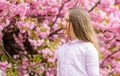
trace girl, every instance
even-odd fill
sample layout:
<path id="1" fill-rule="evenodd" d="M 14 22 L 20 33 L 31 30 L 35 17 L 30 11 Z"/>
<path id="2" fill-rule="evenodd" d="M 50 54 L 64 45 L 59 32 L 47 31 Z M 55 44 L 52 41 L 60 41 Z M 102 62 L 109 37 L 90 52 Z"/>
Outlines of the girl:
<path id="1" fill-rule="evenodd" d="M 98 50 L 99 50 L 97 41 L 95 37 L 95 33 L 91 25 L 91 21 L 88 12 L 79 8 L 70 8 L 66 14 L 65 15 L 65 24 L 64 33 L 68 35 L 70 41 L 63 45 L 58 49 L 57 58 L 58 58 L 57 65 L 57 76 L 99 76 L 99 63 Z"/>

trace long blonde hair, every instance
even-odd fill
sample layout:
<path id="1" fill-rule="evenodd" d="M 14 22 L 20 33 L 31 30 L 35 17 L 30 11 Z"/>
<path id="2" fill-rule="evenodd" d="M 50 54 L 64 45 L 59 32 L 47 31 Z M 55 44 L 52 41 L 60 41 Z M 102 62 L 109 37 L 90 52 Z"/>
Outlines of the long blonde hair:
<path id="1" fill-rule="evenodd" d="M 81 40 L 86 42 L 90 42 L 95 46 L 98 51 L 100 50 L 99 47 L 95 32 L 92 26 L 91 25 L 91 20 L 88 12 L 82 9 L 75 7 L 74 8 L 70 8 L 68 11 L 69 13 L 69 17 L 70 21 L 72 24 L 73 30 L 75 34 L 76 37 Z"/>

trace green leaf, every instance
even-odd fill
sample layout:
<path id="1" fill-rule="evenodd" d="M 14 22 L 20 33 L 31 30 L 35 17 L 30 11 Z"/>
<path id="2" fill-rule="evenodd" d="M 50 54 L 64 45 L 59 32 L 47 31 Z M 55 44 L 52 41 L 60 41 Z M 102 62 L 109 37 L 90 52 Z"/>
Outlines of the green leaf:
<path id="1" fill-rule="evenodd" d="M 6 55 L 2 55 L 0 58 L 1 63 L 2 62 L 7 60 L 7 59 Z"/>

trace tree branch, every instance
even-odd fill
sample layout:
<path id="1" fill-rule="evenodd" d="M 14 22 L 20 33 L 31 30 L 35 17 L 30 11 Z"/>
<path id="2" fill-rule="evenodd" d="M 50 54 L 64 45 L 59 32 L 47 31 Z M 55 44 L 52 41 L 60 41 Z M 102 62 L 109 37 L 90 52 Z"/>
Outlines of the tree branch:
<path id="1" fill-rule="evenodd" d="M 0 45 L 0 49 L 4 52 L 2 53 L 4 54 L 8 57 L 15 63 L 16 63 L 16 62 L 5 49 L 3 45 L 1 47 Z"/>
<path id="2" fill-rule="evenodd" d="M 75 7 L 79 7 L 79 2 L 77 0 L 74 6 Z"/>
<path id="3" fill-rule="evenodd" d="M 65 4 L 71 0 L 68 0 L 66 1 L 62 4 L 56 17 L 52 24 L 53 25 L 54 25 L 58 18 L 60 14 L 60 13 L 62 10 Z"/>
<path id="4" fill-rule="evenodd" d="M 106 44 L 110 42 L 111 41 L 117 37 L 115 35 L 114 37 L 100 44 L 103 45 L 101 44 Z"/>
<path id="5" fill-rule="evenodd" d="M 60 14 L 60 13 L 62 10 L 65 4 L 71 0 L 68 0 L 64 2 L 63 3 L 60 8 L 59 11 L 59 12 L 56 17 L 52 24 L 53 25 L 54 25 L 58 18 Z M 53 33 L 50 33 L 48 37 L 53 36 L 51 35 L 58 34 L 56 33 L 62 30 L 62 28 L 61 28 L 57 29 L 58 30 L 51 32 Z"/>
<path id="6" fill-rule="evenodd" d="M 50 33 L 48 37 L 52 36 L 52 35 L 56 34 L 64 28 L 60 28 L 56 30 L 51 33 Z"/>
<path id="7" fill-rule="evenodd" d="M 105 61 L 118 52 L 120 52 L 120 51 L 116 51 L 112 53 L 105 58 L 100 65 L 101 68 L 103 68 L 103 66 L 105 62 Z"/>
<path id="8" fill-rule="evenodd" d="M 96 7 L 97 7 L 97 6 L 100 2 L 100 0 L 89 10 L 87 11 L 90 12 Z"/>

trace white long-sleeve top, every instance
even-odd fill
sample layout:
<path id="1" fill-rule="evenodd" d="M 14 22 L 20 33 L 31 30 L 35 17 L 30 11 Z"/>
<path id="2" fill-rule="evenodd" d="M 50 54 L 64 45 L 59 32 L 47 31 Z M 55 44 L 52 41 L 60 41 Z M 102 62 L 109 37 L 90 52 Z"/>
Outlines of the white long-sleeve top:
<path id="1" fill-rule="evenodd" d="M 57 76 L 100 76 L 99 71 L 99 60 L 98 53 L 96 49 L 93 45 L 92 43 L 88 42 L 82 42 L 77 39 L 73 40 L 72 41 L 67 43 L 63 45 L 58 49 L 57 56 Z"/>

